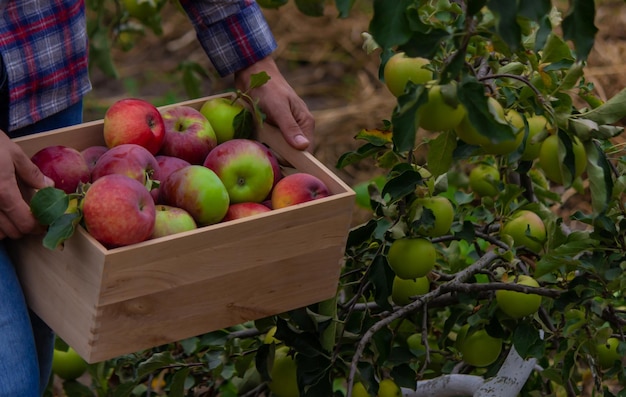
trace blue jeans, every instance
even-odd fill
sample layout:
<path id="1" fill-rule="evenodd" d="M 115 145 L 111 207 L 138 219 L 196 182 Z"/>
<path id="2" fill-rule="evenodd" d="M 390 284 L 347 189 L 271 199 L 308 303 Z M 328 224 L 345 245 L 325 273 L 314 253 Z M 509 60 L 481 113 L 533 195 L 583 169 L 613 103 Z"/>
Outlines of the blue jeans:
<path id="1" fill-rule="evenodd" d="M 0 397 L 8 396 L 15 397 L 40 397 L 47 385 L 50 377 L 55 334 L 38 316 L 28 309 L 14 266 L 6 251 L 6 245 L 13 243 L 8 239 L 0 240 Z M 81 123 L 82 119 L 82 101 L 71 107 L 39 122 L 11 132 L 11 136 L 16 137 Z M 6 132 L 6 125 L 1 125 L 8 120 L 8 95 L 2 66 L 0 60 L 0 127 Z"/>

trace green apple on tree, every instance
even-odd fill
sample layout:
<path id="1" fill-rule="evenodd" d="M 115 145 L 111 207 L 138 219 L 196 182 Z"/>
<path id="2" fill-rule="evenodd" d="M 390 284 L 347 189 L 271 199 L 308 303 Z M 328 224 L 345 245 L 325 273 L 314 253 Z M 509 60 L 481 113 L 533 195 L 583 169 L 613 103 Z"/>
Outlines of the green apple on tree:
<path id="1" fill-rule="evenodd" d="M 486 367 L 494 363 L 501 353 L 503 343 L 502 339 L 493 337 L 487 333 L 486 329 L 480 329 L 467 334 L 468 328 L 465 328 L 465 334 L 459 333 L 457 340 L 457 345 L 464 361 L 468 364 L 477 367 Z"/>
<path id="2" fill-rule="evenodd" d="M 526 161 L 531 161 L 539 157 L 542 141 L 538 141 L 535 137 L 539 137 L 539 134 L 546 133 L 546 131 L 549 126 L 546 117 L 542 115 L 533 115 L 527 118 L 528 127 L 529 129 L 525 147 L 520 159 Z"/>
<path id="3" fill-rule="evenodd" d="M 377 397 L 401 397 L 401 389 L 393 380 L 389 378 L 384 378 L 386 379 L 381 380 L 379 384 L 379 388 L 378 392 Z"/>
<path id="4" fill-rule="evenodd" d="M 501 155 L 506 155 L 515 151 L 522 144 L 524 136 L 524 122 L 522 116 L 515 109 L 509 109 L 505 114 L 504 118 L 511 127 L 514 134 L 514 138 L 495 143 L 490 141 L 483 145 L 483 151 L 488 154 Z"/>
<path id="5" fill-rule="evenodd" d="M 394 96 L 398 97 L 403 94 L 408 81 L 418 84 L 424 84 L 433 79 L 433 72 L 426 67 L 430 65 L 430 60 L 424 58 L 407 56 L 403 51 L 392 56 L 385 65 L 383 72 L 385 84 L 389 90 Z"/>
<path id="6" fill-rule="evenodd" d="M 456 86 L 452 84 L 444 85 L 436 85 L 431 86 L 428 90 L 428 101 L 418 108 L 417 114 L 419 127 L 431 131 L 444 131 L 454 129 L 462 120 L 466 114 L 466 110 L 464 106 L 457 101 L 456 94 L 452 93 Z"/>
<path id="7" fill-rule="evenodd" d="M 416 296 L 423 295 L 429 292 L 430 286 L 430 282 L 427 276 L 411 279 L 403 279 L 397 276 L 395 276 L 392 283 L 392 292 L 391 296 L 392 300 L 396 305 L 403 306 L 412 302 Z"/>
<path id="8" fill-rule="evenodd" d="M 387 255 L 387 259 L 390 267 L 399 278 L 406 279 L 414 279 L 426 276 L 430 271 L 434 268 L 437 254 L 434 245 L 429 240 L 422 238 L 402 238 L 394 241 L 390 247 Z"/>
<path id="9" fill-rule="evenodd" d="M 295 360 L 289 353 L 289 347 L 285 346 L 281 346 L 276 349 L 273 365 L 270 372 L 271 381 L 267 384 L 272 393 L 277 397 L 297 397 L 300 395 L 297 381 L 297 368 Z"/>
<path id="10" fill-rule="evenodd" d="M 596 346 L 598 361 L 602 369 L 612 368 L 616 361 L 623 361 L 624 357 L 618 352 L 618 348 L 620 343 L 619 339 L 615 337 L 609 337 L 605 343 L 601 343 Z"/>
<path id="11" fill-rule="evenodd" d="M 536 313 L 539 309 L 542 299 L 540 295 L 534 294 L 528 294 L 521 292 L 506 290 L 497 290 L 495 294 L 497 306 L 501 309 L 500 310 L 513 319 L 519 319 Z M 507 282 L 513 282 L 516 284 L 534 287 L 539 287 L 539 283 L 532 277 L 525 275 L 521 275 L 512 278 L 515 280 L 507 280 Z"/>
<path id="12" fill-rule="evenodd" d="M 413 223 L 419 222 L 416 231 L 419 235 L 430 237 L 439 237 L 448 234 L 454 220 L 454 208 L 449 199 L 443 196 L 429 196 L 415 199 L 411 205 L 408 212 L 409 221 Z"/>
<path id="13" fill-rule="evenodd" d="M 501 180 L 499 169 L 489 164 L 481 163 L 476 166 L 470 171 L 469 178 L 469 186 L 472 191 L 479 196 L 484 197 L 495 197 L 500 191 L 499 184 Z"/>
<path id="14" fill-rule="evenodd" d="M 64 380 L 74 380 L 80 377 L 86 372 L 88 365 L 86 361 L 72 348 L 69 346 L 67 350 L 61 350 L 56 348 L 53 350 L 52 367 L 52 372 Z"/>
<path id="15" fill-rule="evenodd" d="M 539 165 L 548 179 L 553 182 L 562 185 L 575 179 L 582 175 L 586 168 L 587 164 L 587 156 L 583 143 L 575 136 L 572 137 L 572 150 L 574 157 L 574 175 L 570 175 L 570 173 L 561 159 L 559 155 L 565 148 L 563 143 L 556 133 L 547 137 L 541 144 L 539 152 Z"/>
<path id="16" fill-rule="evenodd" d="M 533 252 L 538 254 L 542 249 L 547 239 L 546 228 L 541 218 L 534 212 L 527 210 L 518 210 L 505 222 L 501 230 L 501 235 L 507 235 L 511 237 L 515 246 L 523 246 Z"/>
<path id="17" fill-rule="evenodd" d="M 471 145 L 479 146 L 481 147 L 489 143 L 489 138 L 478 131 L 471 123 L 467 114 L 467 112 L 462 119 L 455 128 L 454 128 L 458 138 Z M 505 118 L 504 109 L 495 97 L 487 97 L 487 103 L 489 112 L 493 115 L 495 119 L 504 123 Z"/>

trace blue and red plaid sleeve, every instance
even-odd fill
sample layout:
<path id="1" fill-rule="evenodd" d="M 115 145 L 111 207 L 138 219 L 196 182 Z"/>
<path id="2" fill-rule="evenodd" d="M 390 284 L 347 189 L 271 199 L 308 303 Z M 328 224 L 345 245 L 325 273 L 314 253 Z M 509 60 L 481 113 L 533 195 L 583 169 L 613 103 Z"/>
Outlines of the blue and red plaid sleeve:
<path id="1" fill-rule="evenodd" d="M 275 40 L 260 8 L 254 0 L 180 0 L 197 32 L 198 39 L 213 65 L 221 76 L 225 76 L 247 67 L 268 56 L 276 49 L 277 45 Z"/>

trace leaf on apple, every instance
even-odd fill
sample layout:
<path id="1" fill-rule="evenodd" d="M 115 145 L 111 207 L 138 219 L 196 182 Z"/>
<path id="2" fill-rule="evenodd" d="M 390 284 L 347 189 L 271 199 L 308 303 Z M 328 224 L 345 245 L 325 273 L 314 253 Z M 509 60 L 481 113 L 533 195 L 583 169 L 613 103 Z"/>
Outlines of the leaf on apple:
<path id="1" fill-rule="evenodd" d="M 30 209 L 34 216 L 40 224 L 48 226 L 48 229 L 43 239 L 42 243 L 44 247 L 49 249 L 54 250 L 61 246 L 65 240 L 72 236 L 76 227 L 82 219 L 82 215 L 80 211 L 74 211 L 66 213 L 70 202 L 70 196 L 62 190 L 52 187 L 46 187 L 36 192 L 30 202 Z"/>
<path id="2" fill-rule="evenodd" d="M 69 206 L 69 195 L 62 190 L 52 187 L 47 187 L 37 191 L 31 200 L 30 205 L 31 212 L 40 224 L 45 225 L 50 225 L 57 219 L 63 215 Z"/>

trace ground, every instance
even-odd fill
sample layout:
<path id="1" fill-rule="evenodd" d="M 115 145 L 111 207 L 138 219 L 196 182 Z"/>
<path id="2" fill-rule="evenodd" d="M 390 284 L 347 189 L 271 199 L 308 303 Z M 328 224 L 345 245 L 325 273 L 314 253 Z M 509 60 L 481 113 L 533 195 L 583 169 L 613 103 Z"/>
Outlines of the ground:
<path id="1" fill-rule="evenodd" d="M 370 14 L 366 1 L 357 1 L 350 16 L 340 20 L 333 5 L 328 5 L 322 18 L 307 17 L 297 11 L 292 2 L 278 10 L 265 10 L 266 17 L 278 42 L 278 49 L 274 55 L 284 75 L 300 96 L 306 101 L 316 120 L 315 156 L 348 183 L 353 184 L 369 178 L 376 170 L 368 163 L 337 170 L 335 164 L 341 154 L 356 148 L 360 142 L 354 140 L 355 134 L 363 128 L 376 128 L 391 115 L 395 100 L 378 78 L 378 54 L 368 55 L 362 48 L 361 33 L 367 30 Z M 162 11 L 164 32 L 160 37 L 149 32 L 129 51 L 114 50 L 114 58 L 119 74 L 118 80 L 107 77 L 96 69 L 92 71 L 94 90 L 88 97 L 86 119 L 101 118 L 105 109 L 115 100 L 128 96 L 139 96 L 158 104 L 188 99 L 176 70 L 181 60 L 198 62 L 211 74 L 202 85 L 203 95 L 212 95 L 232 87 L 231 77 L 219 78 L 195 38 L 195 34 L 185 15 L 169 5 Z M 586 78 L 594 84 L 600 97 L 609 98 L 626 86 L 626 32 L 623 28 L 626 24 L 626 2 L 618 0 L 600 2 L 597 10 L 596 25 L 599 29 L 595 46 L 586 69 Z M 566 192 L 573 208 L 586 200 L 571 192 Z"/>

